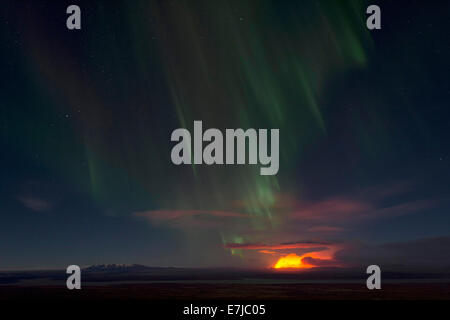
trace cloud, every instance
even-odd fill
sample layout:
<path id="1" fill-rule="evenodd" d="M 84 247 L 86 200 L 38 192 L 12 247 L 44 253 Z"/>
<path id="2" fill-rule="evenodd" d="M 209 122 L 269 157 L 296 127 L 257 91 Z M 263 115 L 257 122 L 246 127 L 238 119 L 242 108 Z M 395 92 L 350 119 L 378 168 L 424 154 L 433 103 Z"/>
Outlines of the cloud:
<path id="1" fill-rule="evenodd" d="M 417 200 L 406 202 L 401 203 L 391 206 L 379 207 L 366 213 L 361 216 L 361 218 L 380 218 L 393 217 L 403 215 L 411 214 L 433 208 L 440 202 L 436 199 L 429 199 L 425 200 Z"/>
<path id="2" fill-rule="evenodd" d="M 256 250 L 280 250 L 293 249 L 326 248 L 332 245 L 331 243 L 323 242 L 316 242 L 310 241 L 312 242 L 294 242 L 290 243 L 272 244 L 266 245 L 268 244 L 254 243 L 228 243 L 224 245 L 225 248 L 232 249 Z"/>
<path id="3" fill-rule="evenodd" d="M 55 183 L 50 183 L 45 181 L 35 180 L 27 180 L 29 181 L 20 182 L 18 186 L 18 190 L 14 191 L 15 197 L 23 206 L 33 211 L 40 212 L 45 212 L 51 210 L 60 203 L 62 198 L 61 194 L 65 191 L 63 186 L 59 185 Z"/>
<path id="4" fill-rule="evenodd" d="M 315 233 L 337 233 L 347 231 L 351 225 L 369 220 L 378 219 L 385 219 L 417 213 L 432 209 L 442 203 L 442 199 L 433 198 L 429 199 L 421 199 L 392 203 L 388 198 L 370 199 L 364 198 L 358 199 L 342 197 L 334 197 L 312 202 L 297 202 L 291 210 L 286 210 L 285 217 L 286 225 L 290 225 L 304 232 Z"/>
<path id="5" fill-rule="evenodd" d="M 302 259 L 302 263 L 316 267 L 329 267 L 340 266 L 340 264 L 334 259 L 323 259 L 307 256 L 303 258 Z"/>
<path id="6" fill-rule="evenodd" d="M 264 250 L 259 250 L 260 253 L 271 254 L 277 254 L 277 252 L 276 251 Z"/>
<path id="7" fill-rule="evenodd" d="M 278 212 L 282 213 L 287 224 L 292 224 L 306 226 L 301 230 L 311 232 L 339 232 L 344 231 L 349 223 L 370 219 L 387 218 L 403 215 L 411 214 L 430 209 L 442 202 L 442 199 L 433 198 L 421 199 L 414 195 L 415 189 L 412 183 L 403 181 L 397 182 L 393 181 L 388 185 L 376 186 L 372 186 L 355 190 L 346 194 L 338 194 L 313 201 L 303 198 L 298 198 L 294 195 L 290 194 L 281 194 L 277 195 L 273 209 Z"/>
<path id="8" fill-rule="evenodd" d="M 41 198 L 29 196 L 19 196 L 18 199 L 25 207 L 34 211 L 38 212 L 42 212 L 51 210 L 53 207 L 53 203 Z"/>
<path id="9" fill-rule="evenodd" d="M 292 219 L 313 220 L 319 220 L 324 221 L 348 219 L 362 213 L 373 210 L 373 205 L 363 201 L 336 197 L 327 199 L 313 203 L 298 204 L 291 216 Z"/>

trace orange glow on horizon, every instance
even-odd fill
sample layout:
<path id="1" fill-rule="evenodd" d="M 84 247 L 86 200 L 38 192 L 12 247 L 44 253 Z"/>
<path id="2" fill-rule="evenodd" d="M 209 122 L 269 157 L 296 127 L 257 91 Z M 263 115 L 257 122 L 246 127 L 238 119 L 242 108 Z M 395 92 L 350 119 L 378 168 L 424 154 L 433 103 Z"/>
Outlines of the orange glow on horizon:
<path id="1" fill-rule="evenodd" d="M 278 269 L 290 268 L 301 269 L 308 269 L 314 267 L 314 266 L 303 262 L 302 259 L 308 255 L 306 255 L 298 256 L 297 254 L 293 253 L 292 253 L 285 256 L 279 258 L 273 268 Z"/>

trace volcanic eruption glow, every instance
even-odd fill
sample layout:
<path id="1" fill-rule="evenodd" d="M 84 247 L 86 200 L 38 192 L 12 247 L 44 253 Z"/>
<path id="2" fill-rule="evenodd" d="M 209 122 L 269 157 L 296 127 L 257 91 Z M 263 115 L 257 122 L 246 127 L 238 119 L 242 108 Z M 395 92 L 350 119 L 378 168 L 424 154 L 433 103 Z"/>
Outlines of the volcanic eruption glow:
<path id="1" fill-rule="evenodd" d="M 279 258 L 279 259 L 274 266 L 275 269 L 288 268 L 296 268 L 300 269 L 300 268 L 304 269 L 309 268 L 315 267 L 314 266 L 303 262 L 302 260 L 306 255 L 299 256 L 294 253 L 292 253 L 285 256 Z"/>

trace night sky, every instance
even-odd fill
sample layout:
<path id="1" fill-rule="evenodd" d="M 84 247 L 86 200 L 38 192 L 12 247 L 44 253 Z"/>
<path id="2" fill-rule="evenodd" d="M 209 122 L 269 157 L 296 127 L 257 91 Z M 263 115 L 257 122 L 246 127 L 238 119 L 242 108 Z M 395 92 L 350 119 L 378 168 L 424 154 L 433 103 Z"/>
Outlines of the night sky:
<path id="1" fill-rule="evenodd" d="M 433 268 L 450 265 L 450 132 L 449 128 L 450 70 L 450 7 L 448 1 L 268 1 L 5 1 L 0 6 L 0 269 L 59 268 L 74 264 L 81 265 L 118 263 L 184 267 L 270 267 L 287 254 L 300 259 L 304 267 L 338 266 L 373 265 Z M 179 127 L 192 130 L 194 120 L 202 120 L 204 128 L 280 128 L 280 169 L 276 176 L 260 176 L 259 165 L 174 165 L 171 161 L 171 132 Z M 66 7 L 78 3 L 82 13 L 82 30 L 66 29 Z M 367 5 L 379 4 L 382 15 L 382 30 L 366 29 Z"/>

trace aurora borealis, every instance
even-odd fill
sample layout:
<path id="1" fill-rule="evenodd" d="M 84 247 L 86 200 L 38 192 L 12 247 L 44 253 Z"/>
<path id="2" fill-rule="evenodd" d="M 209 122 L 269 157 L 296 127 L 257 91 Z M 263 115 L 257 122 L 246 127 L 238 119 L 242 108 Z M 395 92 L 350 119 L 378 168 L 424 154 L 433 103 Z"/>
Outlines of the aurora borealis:
<path id="1" fill-rule="evenodd" d="M 379 1 L 382 12 L 382 30 L 368 30 L 365 26 L 367 1 L 250 1 L 77 1 L 82 11 L 82 29 L 69 31 L 65 27 L 67 1 L 5 1 L 1 4 L 0 17 L 2 88 L 0 95 L 0 269 L 62 267 L 70 264 L 137 263 L 159 266 L 271 268 L 282 256 L 302 257 L 308 266 L 350 266 L 368 263 L 402 264 L 432 267 L 450 264 L 449 140 L 449 11 L 421 1 Z M 222 166 L 191 165 L 178 167 L 171 162 L 171 132 L 179 127 L 192 131 L 194 121 L 202 121 L 206 128 L 279 128 L 279 172 L 271 176 L 260 175 L 259 166 L 240 165 Z"/>

